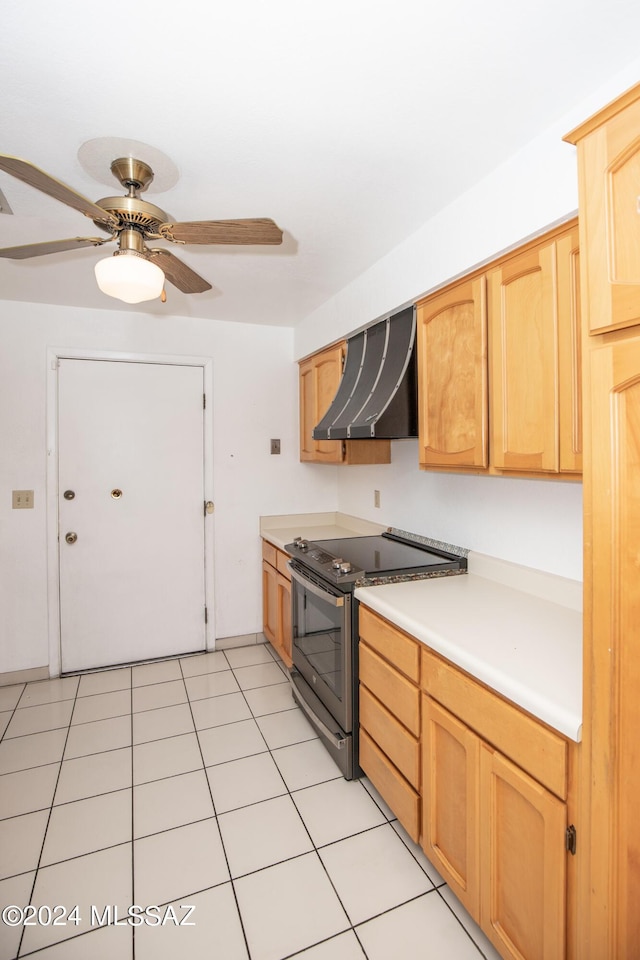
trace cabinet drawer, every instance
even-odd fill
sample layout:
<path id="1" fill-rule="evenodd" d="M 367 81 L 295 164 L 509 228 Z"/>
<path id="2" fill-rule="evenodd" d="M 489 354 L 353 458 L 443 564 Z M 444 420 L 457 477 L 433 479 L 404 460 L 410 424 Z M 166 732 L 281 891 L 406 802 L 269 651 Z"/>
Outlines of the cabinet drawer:
<path id="1" fill-rule="evenodd" d="M 394 767 L 362 727 L 359 736 L 360 765 L 382 797 L 396 815 L 414 842 L 418 842 L 420 833 L 420 800 L 419 795 Z"/>
<path id="2" fill-rule="evenodd" d="M 408 732 L 396 719 L 365 687 L 360 686 L 360 724 L 408 781 L 418 790 L 420 783 L 420 754 L 419 741 Z"/>
<path id="3" fill-rule="evenodd" d="M 394 667 L 416 683 L 419 683 L 419 643 L 411 638 L 386 621 L 382 619 L 362 605 L 359 612 L 359 630 L 360 638 L 365 640 L 368 645 L 387 660 L 393 663 Z"/>
<path id="4" fill-rule="evenodd" d="M 276 568 L 281 575 L 290 581 L 291 579 L 291 575 L 287 565 L 289 558 L 287 554 L 277 549 L 276 554 Z"/>
<path id="5" fill-rule="evenodd" d="M 427 649 L 422 649 L 422 685 L 429 694 L 485 739 L 560 798 L 567 799 L 567 742 L 562 737 L 438 657 Z"/>
<path id="6" fill-rule="evenodd" d="M 266 540 L 263 539 L 262 544 L 262 556 L 263 560 L 275 567 L 276 563 L 277 548 L 272 544 Z"/>
<path id="7" fill-rule="evenodd" d="M 419 688 L 408 680 L 380 657 L 365 644 L 361 642 L 359 648 L 360 660 L 359 679 L 407 729 L 418 738 L 420 730 L 420 721 Z"/>

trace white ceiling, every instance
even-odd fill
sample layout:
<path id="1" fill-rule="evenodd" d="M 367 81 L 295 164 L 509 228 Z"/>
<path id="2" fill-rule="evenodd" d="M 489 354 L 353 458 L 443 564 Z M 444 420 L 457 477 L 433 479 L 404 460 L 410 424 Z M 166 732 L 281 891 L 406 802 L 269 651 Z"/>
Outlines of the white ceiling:
<path id="1" fill-rule="evenodd" d="M 143 194 L 177 220 L 272 217 L 284 231 L 283 247 L 169 247 L 214 286 L 208 293 L 185 296 L 168 286 L 168 302 L 140 305 L 143 312 L 293 326 L 437 212 L 639 55 L 640 5 L 636 0 L 440 0 L 326 0 L 313 4 L 300 0 L 117 0 L 98 5 L 82 0 L 3 0 L 0 22 L 0 151 L 26 158 L 92 200 L 123 192 L 106 167 L 101 183 L 87 173 L 77 154 L 84 143 L 100 137 L 140 141 L 169 158 L 180 176 L 172 188 Z M 92 265 L 114 248 L 91 248 L 25 261 L 0 260 L 0 298 L 85 307 L 132 310 L 97 291 Z M 14 214 L 0 217 L 0 246 L 96 234 L 91 220 L 3 173 L 0 184 Z"/>

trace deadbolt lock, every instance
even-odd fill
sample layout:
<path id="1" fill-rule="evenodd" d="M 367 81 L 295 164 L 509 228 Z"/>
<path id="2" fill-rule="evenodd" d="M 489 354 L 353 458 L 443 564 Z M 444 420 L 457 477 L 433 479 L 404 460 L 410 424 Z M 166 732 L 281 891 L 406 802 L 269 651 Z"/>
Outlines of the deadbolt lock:
<path id="1" fill-rule="evenodd" d="M 73 500 L 75 497 L 75 492 L 72 490 L 66 490 L 63 495 L 65 500 Z"/>
<path id="2" fill-rule="evenodd" d="M 116 500 L 120 499 L 123 495 L 122 490 L 118 489 L 119 488 L 114 488 L 111 492 L 111 497 Z"/>
<path id="3" fill-rule="evenodd" d="M 77 534 L 74 532 L 69 532 L 65 535 L 65 539 L 68 544 L 74 544 L 77 540 Z"/>

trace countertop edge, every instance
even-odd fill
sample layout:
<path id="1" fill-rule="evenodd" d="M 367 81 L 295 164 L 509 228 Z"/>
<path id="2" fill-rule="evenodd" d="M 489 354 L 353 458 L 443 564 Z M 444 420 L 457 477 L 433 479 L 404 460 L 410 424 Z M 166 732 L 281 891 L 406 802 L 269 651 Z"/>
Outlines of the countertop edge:
<path id="1" fill-rule="evenodd" d="M 582 715 L 554 700 L 545 698 L 522 682 L 497 668 L 481 655 L 475 656 L 465 649 L 452 638 L 448 638 L 431 629 L 426 622 L 417 623 L 414 618 L 407 616 L 390 602 L 376 595 L 378 587 L 362 587 L 355 590 L 356 599 L 417 640 L 509 701 L 574 742 L 581 742 Z"/>

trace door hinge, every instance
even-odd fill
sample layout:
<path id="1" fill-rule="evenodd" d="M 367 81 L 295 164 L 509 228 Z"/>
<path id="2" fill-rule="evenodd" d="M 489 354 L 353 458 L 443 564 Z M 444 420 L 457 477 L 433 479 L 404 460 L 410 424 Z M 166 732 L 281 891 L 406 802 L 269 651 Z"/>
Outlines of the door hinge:
<path id="1" fill-rule="evenodd" d="M 205 605 L 204 612 L 204 616 L 205 624 L 209 623 L 208 622 L 208 610 L 206 606 Z"/>
<path id="2" fill-rule="evenodd" d="M 203 409 L 206 409 L 206 394 L 203 394 Z"/>
<path id="3" fill-rule="evenodd" d="M 571 825 L 566 829 L 565 836 L 565 846 L 567 851 L 573 855 L 576 854 L 577 835 L 575 825 Z"/>

